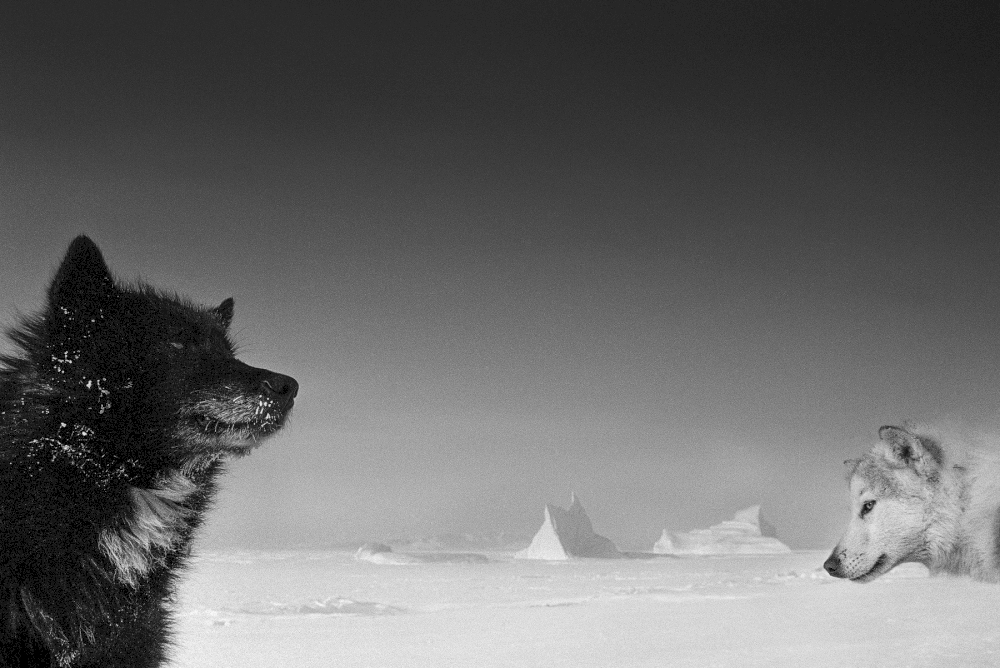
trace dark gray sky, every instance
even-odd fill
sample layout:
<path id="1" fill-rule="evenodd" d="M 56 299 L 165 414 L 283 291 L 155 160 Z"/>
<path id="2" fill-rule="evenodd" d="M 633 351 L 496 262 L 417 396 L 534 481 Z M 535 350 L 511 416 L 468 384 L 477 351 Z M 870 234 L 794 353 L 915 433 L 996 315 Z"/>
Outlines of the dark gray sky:
<path id="1" fill-rule="evenodd" d="M 662 528 L 704 527 L 756 502 L 793 547 L 832 545 L 847 516 L 841 461 L 860 452 L 882 424 L 911 419 L 951 420 L 1000 429 L 1000 269 L 997 15 L 952 14 L 926 3 L 911 3 L 905 16 L 833 3 L 678 3 L 673 11 L 616 2 L 363 3 L 353 10 L 310 13 L 286 5 L 191 10 L 185 3 L 112 3 L 85 16 L 38 2 L 0 27 L 0 281 L 5 322 L 38 306 L 52 271 L 73 234 L 91 234 L 121 277 L 143 278 L 211 303 L 233 294 L 244 360 L 294 375 L 302 385 L 294 421 L 283 435 L 232 470 L 206 539 L 216 545 L 313 545 L 444 532 L 534 532 L 545 502 L 566 503 L 575 489 L 599 530 L 625 546 L 650 547 Z"/>

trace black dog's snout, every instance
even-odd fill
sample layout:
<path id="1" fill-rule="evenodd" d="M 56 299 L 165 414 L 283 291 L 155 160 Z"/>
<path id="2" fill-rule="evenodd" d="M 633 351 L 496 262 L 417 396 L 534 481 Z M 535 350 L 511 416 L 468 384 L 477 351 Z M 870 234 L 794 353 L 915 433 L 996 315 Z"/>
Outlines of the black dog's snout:
<path id="1" fill-rule="evenodd" d="M 261 386 L 265 394 L 270 398 L 280 402 L 286 406 L 291 404 L 298 391 L 298 383 L 292 378 L 282 374 L 272 373 L 261 380 Z"/>
<path id="2" fill-rule="evenodd" d="M 824 569 L 831 575 L 835 575 L 839 570 L 841 566 L 841 562 L 839 558 L 836 554 L 831 554 L 828 558 L 823 565 Z"/>

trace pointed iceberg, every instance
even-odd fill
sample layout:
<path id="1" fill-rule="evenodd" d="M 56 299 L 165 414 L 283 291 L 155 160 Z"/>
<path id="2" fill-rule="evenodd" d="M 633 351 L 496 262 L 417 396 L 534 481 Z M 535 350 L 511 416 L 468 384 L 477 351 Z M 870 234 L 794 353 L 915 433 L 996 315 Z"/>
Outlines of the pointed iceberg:
<path id="1" fill-rule="evenodd" d="M 515 559 L 565 560 L 576 557 L 601 558 L 619 558 L 623 556 L 611 540 L 595 533 L 591 521 L 574 492 L 571 499 L 571 506 L 566 510 L 551 504 L 546 505 L 543 523 L 528 547 L 515 553 Z"/>

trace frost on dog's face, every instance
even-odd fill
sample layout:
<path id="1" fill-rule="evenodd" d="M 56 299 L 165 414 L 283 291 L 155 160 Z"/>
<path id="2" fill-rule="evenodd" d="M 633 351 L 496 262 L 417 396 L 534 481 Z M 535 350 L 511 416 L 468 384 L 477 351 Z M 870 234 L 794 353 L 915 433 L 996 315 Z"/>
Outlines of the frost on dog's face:
<path id="1" fill-rule="evenodd" d="M 171 373 L 150 377 L 150 396 L 171 397 L 177 402 L 174 417 L 164 429 L 177 437 L 178 455 L 184 460 L 185 468 L 195 468 L 222 455 L 244 455 L 283 426 L 292 408 L 298 384 L 290 377 L 243 363 L 235 358 L 234 347 L 228 336 L 228 328 L 233 315 L 233 299 L 227 299 L 216 308 L 177 308 L 176 300 L 164 300 L 153 294 L 151 303 L 144 307 L 157 310 L 156 321 L 170 323 L 152 333 L 155 339 L 145 344 L 155 359 L 149 368 L 168 367 Z"/>
<path id="2" fill-rule="evenodd" d="M 846 531 L 824 566 L 831 575 L 862 583 L 871 581 L 905 561 L 919 561 L 923 550 L 928 484 L 936 482 L 940 454 L 933 443 L 925 442 L 905 429 L 894 427 L 883 427 L 880 431 L 881 440 L 859 460 L 852 461 L 853 468 L 849 475 L 851 517 Z"/>
<path id="3" fill-rule="evenodd" d="M 233 299 L 226 299 L 218 307 L 205 307 L 141 284 L 122 285 L 115 281 L 95 244 L 84 239 L 73 242 L 49 289 L 49 307 L 44 320 L 27 325 L 44 333 L 45 349 L 33 350 L 39 365 L 51 368 L 45 383 L 30 385 L 27 391 L 50 396 L 62 406 L 76 406 L 75 422 L 103 435 L 104 448 L 123 461 L 151 460 L 149 450 L 158 450 L 157 461 L 191 471 L 224 455 L 243 455 L 283 426 L 293 405 L 298 386 L 293 378 L 238 361 L 228 332 L 233 316 Z"/>

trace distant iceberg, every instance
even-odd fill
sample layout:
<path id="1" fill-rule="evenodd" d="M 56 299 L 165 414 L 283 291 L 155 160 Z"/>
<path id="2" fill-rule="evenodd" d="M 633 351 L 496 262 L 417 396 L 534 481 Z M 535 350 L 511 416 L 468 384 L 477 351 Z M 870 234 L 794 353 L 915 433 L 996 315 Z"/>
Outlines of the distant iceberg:
<path id="1" fill-rule="evenodd" d="M 738 511 L 732 520 L 725 521 L 706 529 L 700 529 L 687 532 L 670 532 L 666 528 L 652 550 L 657 554 L 686 555 L 774 554 L 789 553 L 791 549 L 776 538 L 775 527 L 762 518 L 759 504 Z"/>
<path id="2" fill-rule="evenodd" d="M 576 557 L 601 558 L 620 558 L 624 557 L 611 540 L 595 533 L 591 521 L 574 493 L 571 498 L 570 507 L 566 510 L 551 504 L 545 505 L 545 515 L 543 523 L 528 547 L 515 553 L 514 557 L 518 559 L 565 560 Z"/>

